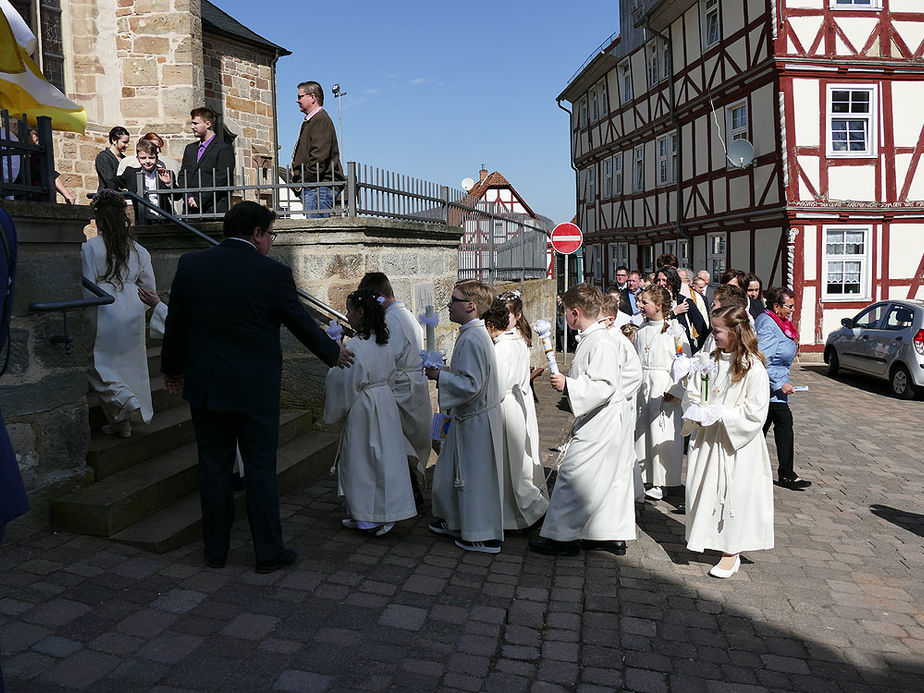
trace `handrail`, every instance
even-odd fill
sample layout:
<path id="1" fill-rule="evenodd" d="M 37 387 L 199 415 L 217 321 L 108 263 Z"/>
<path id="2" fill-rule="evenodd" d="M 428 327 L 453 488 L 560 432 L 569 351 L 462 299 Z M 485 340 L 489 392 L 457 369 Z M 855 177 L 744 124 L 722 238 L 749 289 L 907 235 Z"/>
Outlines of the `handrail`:
<path id="1" fill-rule="evenodd" d="M 95 295 L 95 298 L 86 298 L 60 301 L 44 302 L 34 302 L 29 305 L 29 310 L 33 312 L 51 312 L 61 310 L 65 311 L 74 309 L 94 307 L 104 305 L 112 304 L 116 298 L 82 275 L 82 286 Z"/>
<path id="2" fill-rule="evenodd" d="M 175 215 L 165 210 L 141 196 L 131 191 L 120 191 L 124 196 L 153 210 L 159 215 L 186 230 L 194 234 L 201 239 L 212 245 L 217 245 L 221 243 Z M 351 334 L 348 317 L 310 294 L 296 287 L 296 291 L 299 296 L 310 303 L 316 308 L 343 322 L 344 334 Z"/>

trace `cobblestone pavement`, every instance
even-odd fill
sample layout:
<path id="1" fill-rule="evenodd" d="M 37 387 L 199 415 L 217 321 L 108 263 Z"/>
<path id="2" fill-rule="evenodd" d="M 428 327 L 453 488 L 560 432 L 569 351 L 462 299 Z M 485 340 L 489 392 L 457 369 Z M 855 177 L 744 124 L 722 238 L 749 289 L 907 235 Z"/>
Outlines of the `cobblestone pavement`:
<path id="1" fill-rule="evenodd" d="M 776 489 L 776 550 L 750 554 L 739 573 L 725 582 L 705 575 L 716 556 L 687 553 L 683 540 L 683 518 L 666 502 L 638 505 L 639 538 L 622 557 L 592 552 L 575 558 L 551 558 L 528 553 L 526 534 L 509 535 L 500 555 L 467 554 L 426 530 L 427 514 L 379 539 L 342 529 L 334 484 L 328 479 L 283 499 L 284 528 L 300 559 L 293 568 L 262 576 L 254 573 L 246 523 L 237 523 L 230 563 L 222 571 L 204 568 L 199 544 L 158 556 L 96 538 L 46 533 L 0 551 L 0 639 L 7 690 L 178 691 L 452 690 L 487 691 L 627 690 L 648 691 L 924 691 L 924 467 L 924 401 L 899 402 L 887 396 L 885 385 L 857 379 L 848 383 L 828 379 L 816 365 L 794 370 L 794 383 L 811 385 L 811 392 L 793 397 L 797 440 L 797 471 L 816 483 L 804 493 Z M 556 447 L 569 421 L 544 381 L 538 383 L 544 449 Z"/>

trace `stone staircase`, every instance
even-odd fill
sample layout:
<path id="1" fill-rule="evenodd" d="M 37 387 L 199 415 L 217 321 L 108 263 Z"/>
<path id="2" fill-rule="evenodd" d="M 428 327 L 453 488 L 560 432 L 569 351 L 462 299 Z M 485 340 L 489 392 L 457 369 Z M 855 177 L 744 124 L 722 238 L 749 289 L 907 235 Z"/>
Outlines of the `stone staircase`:
<path id="1" fill-rule="evenodd" d="M 105 537 L 160 553 L 173 549 L 195 540 L 200 536 L 201 512 L 198 491 L 197 455 L 194 432 L 188 406 L 181 398 L 171 396 L 164 390 L 160 373 L 160 346 L 149 346 L 148 360 L 155 416 L 149 425 L 134 424 L 131 439 L 102 435 L 100 428 L 105 421 L 94 392 L 87 396 L 90 409 L 91 443 L 86 462 L 94 471 L 94 483 L 72 491 L 52 503 L 52 527 L 57 530 Z M 337 445 L 336 434 L 312 432 L 313 417 L 307 411 L 282 409 L 277 472 L 281 495 L 290 492 L 327 473 L 333 463 Z M 238 518 L 246 516 L 243 491 L 235 494 Z"/>

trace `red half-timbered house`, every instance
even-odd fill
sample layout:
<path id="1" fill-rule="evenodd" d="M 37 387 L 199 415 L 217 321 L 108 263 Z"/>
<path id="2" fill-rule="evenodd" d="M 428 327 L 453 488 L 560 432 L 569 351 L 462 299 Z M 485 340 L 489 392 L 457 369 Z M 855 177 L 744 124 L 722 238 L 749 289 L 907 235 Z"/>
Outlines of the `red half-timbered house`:
<path id="1" fill-rule="evenodd" d="M 924 1 L 919 0 L 627 0 L 621 3 L 620 36 L 585 65 L 558 98 L 571 103 L 574 162 L 578 172 L 579 224 L 586 233 L 585 278 L 601 284 L 612 282 L 616 267 L 623 264 L 650 272 L 659 253 L 673 251 L 685 267 L 710 270 L 715 281 L 725 268 L 735 267 L 758 274 L 766 286 L 785 284 L 795 289 L 802 351 L 821 351 L 826 334 L 873 299 L 924 296 L 924 167 L 919 165 L 924 143 Z M 725 156 L 740 138 L 753 144 L 753 158 L 743 166 Z"/>

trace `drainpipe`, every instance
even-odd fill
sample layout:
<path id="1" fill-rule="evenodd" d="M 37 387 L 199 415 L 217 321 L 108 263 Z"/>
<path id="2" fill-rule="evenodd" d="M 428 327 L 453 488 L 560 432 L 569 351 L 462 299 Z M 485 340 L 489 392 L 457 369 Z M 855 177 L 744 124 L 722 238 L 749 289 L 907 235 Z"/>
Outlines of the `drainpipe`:
<path id="1" fill-rule="evenodd" d="M 574 148 L 575 136 L 572 131 L 569 138 L 570 148 L 570 165 L 575 174 L 575 210 L 577 215 L 579 208 L 579 180 L 578 171 L 574 163 Z M 583 245 L 575 255 L 576 266 L 575 270 L 579 283 L 583 282 Z M 569 132 L 571 129 L 571 125 L 573 113 L 566 108 L 561 103 L 561 99 L 555 99 L 559 108 L 569 114 Z"/>
<path id="2" fill-rule="evenodd" d="M 271 180 L 273 195 L 273 208 L 279 210 L 279 205 L 278 173 L 279 165 L 278 123 L 277 99 L 276 88 L 276 67 L 278 59 L 281 57 L 278 49 L 274 49 L 272 65 L 271 94 L 273 113 L 273 157 L 271 173 Z"/>
<path id="3" fill-rule="evenodd" d="M 676 101 L 672 42 L 663 34 L 652 29 L 650 25 L 650 19 L 646 13 L 644 20 L 644 26 L 650 33 L 659 38 L 667 44 L 670 66 L 668 75 L 669 79 L 669 105 L 671 120 L 676 130 L 678 162 L 676 174 L 676 213 L 675 229 L 678 237 L 690 241 L 688 234 L 683 229 L 682 217 L 683 213 L 682 184 L 683 145 L 681 124 L 676 108 Z M 691 262 L 693 249 L 692 244 L 689 249 Z M 647 65 L 647 53 L 646 55 L 646 67 Z"/>

